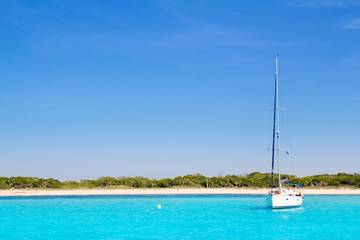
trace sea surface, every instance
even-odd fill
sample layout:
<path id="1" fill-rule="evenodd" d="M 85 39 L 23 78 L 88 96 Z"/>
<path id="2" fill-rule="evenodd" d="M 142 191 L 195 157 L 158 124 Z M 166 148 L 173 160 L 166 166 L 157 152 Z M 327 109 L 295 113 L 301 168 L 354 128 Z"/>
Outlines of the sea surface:
<path id="1" fill-rule="evenodd" d="M 93 239 L 360 239 L 360 195 L 341 196 L 331 195 L 305 196 L 305 204 L 299 208 L 276 210 L 269 209 L 266 205 L 265 196 L 243 195 L 187 195 L 183 196 L 173 195 L 139 196 L 62 196 L 40 197 L 0 197 L 0 239 L 84 239 L 88 240 Z"/>

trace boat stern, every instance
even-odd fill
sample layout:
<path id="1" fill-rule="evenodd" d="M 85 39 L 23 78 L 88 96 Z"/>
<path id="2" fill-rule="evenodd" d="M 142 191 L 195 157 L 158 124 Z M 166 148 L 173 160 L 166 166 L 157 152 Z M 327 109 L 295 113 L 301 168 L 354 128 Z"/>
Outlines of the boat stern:
<path id="1" fill-rule="evenodd" d="M 291 193 L 292 194 L 281 192 L 282 193 L 277 193 L 271 192 L 266 196 L 266 200 L 269 207 L 274 209 L 277 208 L 288 208 L 301 206 L 304 202 L 304 200 L 303 196 L 299 194 L 295 194 Z"/>

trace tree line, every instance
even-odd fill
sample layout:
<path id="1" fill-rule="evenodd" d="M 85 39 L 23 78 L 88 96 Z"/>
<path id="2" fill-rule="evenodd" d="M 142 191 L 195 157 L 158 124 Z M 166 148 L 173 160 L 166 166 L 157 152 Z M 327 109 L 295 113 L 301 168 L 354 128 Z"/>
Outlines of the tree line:
<path id="1" fill-rule="evenodd" d="M 42 188 L 57 189 L 62 188 L 66 189 L 87 188 L 160 188 L 183 187 L 213 188 L 226 187 L 230 188 L 237 187 L 244 187 L 265 188 L 271 186 L 271 174 L 265 173 L 253 172 L 253 173 L 242 175 L 232 175 L 212 177 L 206 177 L 200 174 L 194 174 L 172 178 L 154 179 L 150 179 L 143 177 L 121 177 L 117 178 L 111 177 L 102 177 L 95 180 L 65 181 L 62 182 L 56 179 L 51 178 L 23 177 L 0 177 L 0 189 Z M 301 184 L 307 187 L 335 187 L 340 186 L 360 188 L 360 174 L 356 173 L 352 174 L 343 173 L 339 173 L 335 175 L 324 174 L 304 177 L 300 178 L 293 175 L 281 175 L 283 179 L 287 179 L 291 182 Z M 277 179 L 276 173 L 273 179 Z"/>

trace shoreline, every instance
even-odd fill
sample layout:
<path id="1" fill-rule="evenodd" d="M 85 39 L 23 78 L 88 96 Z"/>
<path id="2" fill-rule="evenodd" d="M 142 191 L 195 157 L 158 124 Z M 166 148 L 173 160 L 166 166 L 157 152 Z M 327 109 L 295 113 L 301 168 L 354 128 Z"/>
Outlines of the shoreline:
<path id="1" fill-rule="evenodd" d="M 98 195 L 213 195 L 220 194 L 251 195 L 265 195 L 270 190 L 266 188 L 261 189 L 251 188 L 155 188 L 133 189 L 106 189 L 102 188 L 103 189 L 29 189 L 16 189 L 0 190 L 0 197 L 9 196 L 65 196 L 69 195 L 73 196 Z M 342 188 L 321 188 L 317 189 L 312 188 L 308 189 L 304 189 L 304 195 L 360 195 L 360 189 Z"/>

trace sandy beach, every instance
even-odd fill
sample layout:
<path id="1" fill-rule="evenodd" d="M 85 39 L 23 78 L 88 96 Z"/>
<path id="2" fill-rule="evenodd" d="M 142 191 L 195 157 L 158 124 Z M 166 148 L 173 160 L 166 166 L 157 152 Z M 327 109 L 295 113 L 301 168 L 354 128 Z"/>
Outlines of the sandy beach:
<path id="1" fill-rule="evenodd" d="M 50 196 L 73 195 L 154 195 L 179 194 L 177 195 L 186 194 L 246 194 L 263 195 L 267 193 L 268 189 L 237 188 L 208 188 L 210 189 L 202 188 L 172 188 L 158 189 L 152 188 L 154 189 L 90 189 L 72 190 L 68 190 L 60 189 L 62 190 L 39 189 L 22 189 L 0 190 L 0 196 Z M 321 189 L 305 189 L 304 192 L 305 195 L 313 195 L 334 194 L 341 195 L 360 194 L 360 189 L 338 188 L 325 188 Z"/>

